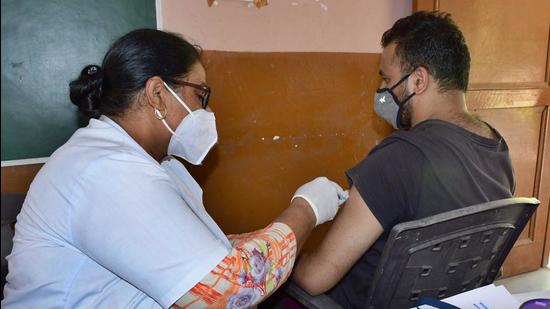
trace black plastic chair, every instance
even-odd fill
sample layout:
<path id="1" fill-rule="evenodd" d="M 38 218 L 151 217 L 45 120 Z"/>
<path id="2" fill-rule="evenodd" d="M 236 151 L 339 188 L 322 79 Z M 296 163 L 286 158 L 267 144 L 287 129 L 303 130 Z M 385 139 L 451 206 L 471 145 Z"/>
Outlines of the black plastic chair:
<path id="1" fill-rule="evenodd" d="M 8 267 L 6 259 L 6 256 L 10 254 L 12 249 L 14 232 L 13 226 L 16 222 L 16 218 L 20 211 L 26 196 L 26 193 L 10 193 L 2 192 L 1 195 L 1 257 L 2 285 L 2 289 L 6 282 L 6 278 L 8 271 Z M 3 298 L 3 292 L 2 294 L 2 300 Z"/>
<path id="2" fill-rule="evenodd" d="M 441 299 L 492 283 L 495 279 L 506 257 L 540 202 L 534 198 L 509 198 L 463 208 L 412 221 L 399 224 L 393 227 L 388 238 L 368 294 L 368 300 L 364 308 L 374 309 L 414 307 L 420 297 L 427 297 Z M 312 296 L 291 282 L 284 291 L 307 308 L 342 308 L 326 295 Z"/>

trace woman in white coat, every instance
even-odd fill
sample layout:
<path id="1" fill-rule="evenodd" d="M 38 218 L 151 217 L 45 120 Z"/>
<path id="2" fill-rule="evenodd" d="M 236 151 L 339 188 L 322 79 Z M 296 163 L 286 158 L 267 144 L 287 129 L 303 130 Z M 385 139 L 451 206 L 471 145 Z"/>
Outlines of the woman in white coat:
<path id="1" fill-rule="evenodd" d="M 13 251 L 8 258 L 9 270 L 2 307 L 49 308 L 103 308 L 212 307 L 245 308 L 259 303 L 283 283 L 291 271 L 297 253 L 313 227 L 335 217 L 343 191 L 338 185 L 325 178 L 318 178 L 298 188 L 288 208 L 265 229 L 227 238 L 202 205 L 202 190 L 180 162 L 172 157 L 177 156 L 193 164 L 200 164 L 217 139 L 214 114 L 208 106 L 210 92 L 198 50 L 179 36 L 156 30 L 141 29 L 131 32 L 117 40 L 107 53 L 101 66 L 93 65 L 84 67 L 79 78 L 70 84 L 70 98 L 91 119 L 87 127 L 77 130 L 67 143 L 56 151 L 34 179 L 17 222 Z"/>

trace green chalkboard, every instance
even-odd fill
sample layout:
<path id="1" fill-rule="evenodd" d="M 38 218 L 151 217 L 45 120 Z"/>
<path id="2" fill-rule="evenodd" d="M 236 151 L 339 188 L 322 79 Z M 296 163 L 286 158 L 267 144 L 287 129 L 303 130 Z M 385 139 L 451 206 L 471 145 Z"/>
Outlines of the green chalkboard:
<path id="1" fill-rule="evenodd" d="M 77 77 L 83 67 L 88 64 L 101 64 L 102 59 L 111 43 L 120 36 L 134 29 L 143 28 L 156 28 L 155 0 L 1 0 L 1 161 L 49 156 L 70 137 L 77 128 L 86 124 L 86 120 L 81 118 L 68 96 L 68 83 Z"/>

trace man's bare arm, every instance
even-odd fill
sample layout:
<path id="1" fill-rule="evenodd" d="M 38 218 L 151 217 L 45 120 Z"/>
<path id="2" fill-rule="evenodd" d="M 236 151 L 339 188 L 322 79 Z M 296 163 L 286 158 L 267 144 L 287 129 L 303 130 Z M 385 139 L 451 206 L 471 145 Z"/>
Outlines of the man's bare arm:
<path id="1" fill-rule="evenodd" d="M 324 239 L 318 248 L 309 254 L 305 254 L 299 259 L 293 278 L 304 290 L 313 295 L 324 293 L 338 283 L 362 255 L 367 251 L 383 232 L 383 227 L 372 213 L 354 186 L 350 190 L 350 198 L 340 211 Z"/>

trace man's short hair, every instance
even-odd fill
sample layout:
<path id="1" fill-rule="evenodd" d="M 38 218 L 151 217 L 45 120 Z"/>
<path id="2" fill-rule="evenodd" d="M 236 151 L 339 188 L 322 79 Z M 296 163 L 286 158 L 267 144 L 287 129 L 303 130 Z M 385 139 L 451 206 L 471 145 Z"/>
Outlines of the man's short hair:
<path id="1" fill-rule="evenodd" d="M 384 48 L 394 42 L 396 43 L 395 54 L 400 61 L 402 72 L 410 72 L 420 66 L 425 67 L 438 83 L 439 91 L 458 90 L 466 91 L 468 86 L 470 62 L 470 55 L 463 35 L 448 13 L 420 11 L 396 21 L 392 27 L 383 34 L 381 43 Z"/>

